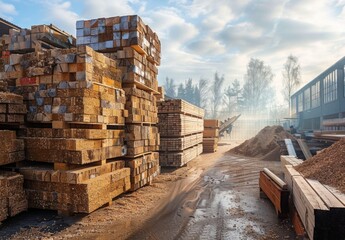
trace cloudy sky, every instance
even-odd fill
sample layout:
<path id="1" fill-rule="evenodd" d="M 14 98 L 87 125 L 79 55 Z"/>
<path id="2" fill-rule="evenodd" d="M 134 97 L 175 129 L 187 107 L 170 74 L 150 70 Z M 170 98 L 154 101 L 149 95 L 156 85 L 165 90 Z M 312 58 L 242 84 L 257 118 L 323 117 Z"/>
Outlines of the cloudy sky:
<path id="1" fill-rule="evenodd" d="M 228 84 L 236 78 L 242 81 L 250 58 L 259 58 L 272 67 L 275 85 L 279 90 L 282 77 L 281 71 L 286 58 L 290 54 L 296 55 L 299 59 L 302 69 L 302 79 L 304 83 L 308 82 L 345 55 L 345 0 L 220 0 L 216 1 L 206 0 L 76 0 L 67 1 L 55 0 L 46 1 L 39 0 L 0 0 L 0 16 L 22 27 L 29 27 L 36 24 L 52 23 L 75 36 L 75 20 L 133 14 L 137 14 L 158 33 L 162 44 L 162 63 L 159 69 L 159 80 L 162 85 L 167 76 L 181 83 L 190 78 L 196 81 L 201 78 L 212 79 L 215 72 L 223 74 Z"/>

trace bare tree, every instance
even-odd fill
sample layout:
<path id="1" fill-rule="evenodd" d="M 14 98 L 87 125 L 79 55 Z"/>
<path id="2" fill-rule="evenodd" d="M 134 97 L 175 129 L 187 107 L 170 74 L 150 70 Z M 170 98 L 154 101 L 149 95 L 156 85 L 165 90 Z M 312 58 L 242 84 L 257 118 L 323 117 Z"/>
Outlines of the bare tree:
<path id="1" fill-rule="evenodd" d="M 226 89 L 224 93 L 224 100 L 226 111 L 229 114 L 231 114 L 236 111 L 237 105 L 239 105 L 239 95 L 241 92 L 240 82 L 236 79 Z"/>
<path id="2" fill-rule="evenodd" d="M 204 109 L 205 111 L 205 116 L 207 113 L 207 109 L 208 94 L 209 90 L 208 87 L 207 80 L 203 79 L 200 79 L 198 84 L 194 86 L 194 100 L 195 100 L 194 104 L 199 107 Z"/>
<path id="3" fill-rule="evenodd" d="M 301 76 L 300 70 L 300 66 L 298 62 L 298 58 L 297 57 L 290 54 L 287 58 L 286 63 L 285 61 L 284 67 L 282 72 L 283 78 L 283 88 L 282 92 L 284 97 L 284 100 L 288 102 L 289 110 L 291 106 L 291 104 L 290 99 L 292 94 L 296 87 L 300 84 Z"/>
<path id="4" fill-rule="evenodd" d="M 217 118 L 218 114 L 218 110 L 222 102 L 223 96 L 223 90 L 222 92 L 224 81 L 225 81 L 224 76 L 222 76 L 220 77 L 216 71 L 214 78 L 214 80 L 211 87 L 212 100 L 211 107 L 211 114 L 213 118 Z"/>
<path id="5" fill-rule="evenodd" d="M 175 79 L 170 78 L 170 80 L 167 76 L 166 80 L 164 88 L 165 86 L 165 89 L 166 95 L 173 98 L 176 97 L 176 86 L 174 80 Z"/>
<path id="6" fill-rule="evenodd" d="M 245 108 L 253 112 L 257 112 L 265 108 L 270 100 L 274 94 L 271 85 L 273 78 L 272 70 L 270 66 L 264 64 L 262 60 L 252 58 L 248 64 L 247 68 L 247 72 L 245 76 L 245 81 L 243 86 L 243 90 L 242 94 Z"/>

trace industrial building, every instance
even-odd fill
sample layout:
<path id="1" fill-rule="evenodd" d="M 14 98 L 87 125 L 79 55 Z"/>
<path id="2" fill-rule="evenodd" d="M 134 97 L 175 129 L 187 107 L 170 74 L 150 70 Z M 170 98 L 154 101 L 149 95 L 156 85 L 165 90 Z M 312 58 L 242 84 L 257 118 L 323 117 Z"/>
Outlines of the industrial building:
<path id="1" fill-rule="evenodd" d="M 323 72 L 291 96 L 291 116 L 297 119 L 299 130 L 342 130 L 345 126 L 345 77 L 344 73 L 345 69 L 345 57 L 342 58 Z"/>

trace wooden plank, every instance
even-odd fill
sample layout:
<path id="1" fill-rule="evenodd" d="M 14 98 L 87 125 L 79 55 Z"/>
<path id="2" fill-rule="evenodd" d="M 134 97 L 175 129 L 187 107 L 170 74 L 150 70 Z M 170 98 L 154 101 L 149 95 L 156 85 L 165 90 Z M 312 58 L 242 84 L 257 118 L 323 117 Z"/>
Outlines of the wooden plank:
<path id="1" fill-rule="evenodd" d="M 297 155 L 293 146 L 291 139 L 284 139 L 285 144 L 287 148 L 289 155 L 292 156 L 297 157 Z"/>
<path id="2" fill-rule="evenodd" d="M 276 210 L 276 213 L 280 216 L 286 216 L 288 212 L 289 208 L 288 203 L 289 195 L 289 191 L 285 189 L 283 189 L 278 185 L 276 184 L 275 180 L 272 179 L 270 175 L 267 175 L 265 171 L 260 171 L 259 184 L 261 192 L 262 191 L 263 191 L 273 204 Z"/>
<path id="3" fill-rule="evenodd" d="M 285 165 L 283 169 L 284 175 L 284 179 L 287 184 L 290 191 L 293 192 L 293 186 L 294 188 L 293 181 L 293 177 L 297 176 L 301 176 L 301 174 L 295 170 L 293 166 L 291 165 Z"/>
<path id="4" fill-rule="evenodd" d="M 306 143 L 303 139 L 297 139 L 297 141 L 306 159 L 308 159 L 312 157 L 312 155 Z"/>
<path id="5" fill-rule="evenodd" d="M 203 118 L 205 113 L 204 114 L 204 110 L 196 106 L 181 99 L 170 99 L 168 100 L 162 101 L 157 103 L 159 115 L 160 114 L 169 113 L 180 113 L 200 118 Z"/>
<path id="6" fill-rule="evenodd" d="M 264 168 L 263 170 L 268 177 L 269 175 L 270 179 L 271 179 L 283 190 L 287 190 L 287 184 L 272 172 L 267 168 Z"/>
<path id="7" fill-rule="evenodd" d="M 330 225 L 329 227 L 330 219 L 330 214 L 329 210 L 322 200 L 302 176 L 292 176 L 293 184 L 293 201 L 299 215 L 300 216 L 307 233 L 310 239 L 321 239 L 328 238 L 330 233 Z"/>

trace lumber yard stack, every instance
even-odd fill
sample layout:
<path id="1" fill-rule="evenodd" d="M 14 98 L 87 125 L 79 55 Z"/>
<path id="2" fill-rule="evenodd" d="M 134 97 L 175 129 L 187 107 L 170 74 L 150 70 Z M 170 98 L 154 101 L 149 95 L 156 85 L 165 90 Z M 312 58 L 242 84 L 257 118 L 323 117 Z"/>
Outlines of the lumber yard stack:
<path id="1" fill-rule="evenodd" d="M 25 159 L 24 144 L 24 139 L 17 139 L 17 131 L 24 125 L 24 116 L 26 113 L 26 108 L 23 102 L 23 98 L 22 96 L 7 92 L 7 84 L 0 81 L 0 166 L 5 167 L 20 163 Z M 28 204 L 24 190 L 23 182 L 24 180 L 23 176 L 20 174 L 8 171 L 0 171 L 0 222 L 21 212 L 27 210 Z"/>
<path id="2" fill-rule="evenodd" d="M 66 49 L 36 50 L 32 53 L 18 54 L 10 54 L 10 64 L 6 66 L 7 72 L 0 72 L 0 79 L 7 84 L 12 91 L 23 96 L 28 112 L 26 116 L 26 128 L 20 131 L 20 136 L 24 140 L 26 148 L 26 163 L 17 167 L 17 171 L 24 174 L 25 181 L 24 186 L 27 194 L 29 207 L 36 208 L 57 210 L 62 213 L 89 213 L 110 202 L 115 197 L 130 189 L 130 169 L 125 167 L 125 163 L 117 158 L 124 156 L 125 119 L 127 112 L 124 108 L 126 99 L 124 91 L 121 87 L 120 71 L 115 60 L 110 59 L 86 46 L 81 46 L 77 48 Z"/>
<path id="3" fill-rule="evenodd" d="M 218 147 L 219 135 L 219 121 L 215 119 L 205 119 L 204 122 L 203 141 L 203 152 L 208 153 L 216 152 Z"/>
<path id="4" fill-rule="evenodd" d="M 4 171 L 0 171 L 0 222 L 4 221 L 9 217 L 15 216 L 19 213 L 27 210 L 28 204 L 24 190 L 23 185 L 24 180 L 23 175 L 14 172 Z"/>
<path id="5" fill-rule="evenodd" d="M 344 225 L 345 223 L 345 196 L 333 188 L 322 184 L 318 181 L 305 178 L 299 172 L 295 170 L 294 166 L 297 166 L 301 161 L 291 156 L 281 156 L 281 160 L 282 164 L 286 183 L 287 183 L 292 196 L 292 200 L 304 228 L 310 239 L 342 239 L 345 235 Z"/>
<path id="6" fill-rule="evenodd" d="M 202 144 L 204 124 L 204 110 L 180 99 L 174 99 L 172 100 L 167 100 L 158 102 L 158 112 L 159 120 L 158 127 L 161 138 L 160 153 L 160 165 L 163 166 L 179 167 L 184 165 L 202 153 Z"/>
<path id="7" fill-rule="evenodd" d="M 158 86 L 158 82 L 157 78 L 158 70 L 157 66 L 160 65 L 160 52 L 161 48 L 159 38 L 148 25 L 145 25 L 141 18 L 136 15 L 128 16 L 104 18 L 77 21 L 76 25 L 77 31 L 77 46 L 88 46 L 110 58 L 116 60 L 121 71 L 121 79 L 126 98 L 125 108 L 128 112 L 126 119 L 125 136 L 127 149 L 126 160 L 126 166 L 131 169 L 131 190 L 133 191 L 150 183 L 160 173 L 159 158 L 159 135 L 157 125 L 158 120 L 157 113 L 156 97 Z"/>
<path id="8" fill-rule="evenodd" d="M 14 29 L 10 29 L 8 35 L 2 35 L 2 45 L 6 47 L 2 51 L 6 50 L 12 53 L 25 53 L 32 52 L 36 49 L 45 48 L 43 49 L 62 48 L 67 48 L 74 47 L 76 43 L 76 39 L 71 35 L 70 35 L 51 24 L 49 25 L 36 25 L 31 27 L 31 29 L 19 29 L 21 30 Z"/>

